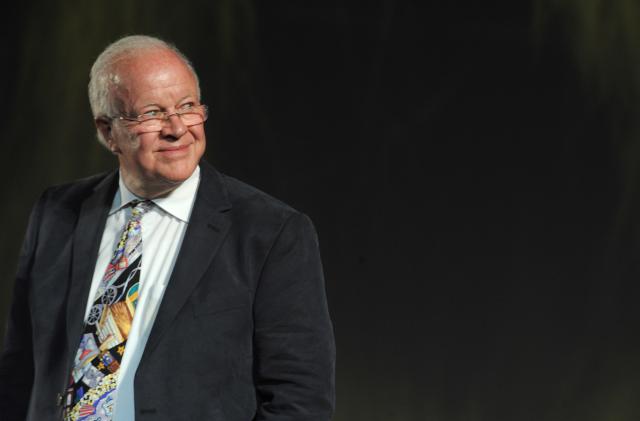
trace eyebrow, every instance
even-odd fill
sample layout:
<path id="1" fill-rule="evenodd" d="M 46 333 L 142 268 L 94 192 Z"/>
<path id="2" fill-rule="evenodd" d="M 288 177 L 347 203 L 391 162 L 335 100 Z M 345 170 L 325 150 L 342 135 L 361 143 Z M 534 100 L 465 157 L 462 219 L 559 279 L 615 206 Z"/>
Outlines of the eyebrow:
<path id="1" fill-rule="evenodd" d="M 156 103 L 150 103 L 140 107 L 140 109 L 143 109 L 149 107 L 154 106 L 158 108 L 163 108 L 162 106 Z M 190 94 L 187 95 L 179 99 L 176 104 L 178 104 L 182 102 L 186 99 L 194 96 Z"/>

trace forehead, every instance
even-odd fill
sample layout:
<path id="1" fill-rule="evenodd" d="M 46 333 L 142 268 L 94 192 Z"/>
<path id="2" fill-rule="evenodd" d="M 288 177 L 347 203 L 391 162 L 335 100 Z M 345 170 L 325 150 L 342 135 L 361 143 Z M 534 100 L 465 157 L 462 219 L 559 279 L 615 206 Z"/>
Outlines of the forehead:
<path id="1" fill-rule="evenodd" d="M 152 50 L 125 56 L 114 63 L 113 71 L 115 78 L 115 100 L 124 102 L 126 106 L 143 106 L 148 102 L 153 103 L 170 102 L 179 97 L 192 96 L 197 96 L 197 86 L 195 78 L 191 71 L 183 61 L 173 52 L 169 50 Z"/>

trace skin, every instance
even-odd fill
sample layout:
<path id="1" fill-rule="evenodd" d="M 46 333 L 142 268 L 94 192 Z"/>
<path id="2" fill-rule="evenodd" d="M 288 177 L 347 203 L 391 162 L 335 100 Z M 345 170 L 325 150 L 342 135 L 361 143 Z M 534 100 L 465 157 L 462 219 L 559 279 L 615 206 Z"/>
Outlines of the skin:
<path id="1" fill-rule="evenodd" d="M 205 150 L 206 142 L 203 124 L 192 126 L 185 126 L 180 118 L 174 114 L 160 132 L 138 133 L 135 125 L 129 127 L 119 120 L 102 117 L 96 118 L 95 123 L 105 138 L 110 149 L 118 157 L 121 177 L 128 189 L 138 196 L 150 199 L 166 195 L 177 187 L 193 173 Z M 118 82 L 112 92 L 114 103 L 121 114 L 133 116 L 154 110 L 173 112 L 189 103 L 199 104 L 196 81 L 190 70 L 175 53 L 169 50 L 154 49 L 122 58 L 114 64 L 114 73 Z"/>

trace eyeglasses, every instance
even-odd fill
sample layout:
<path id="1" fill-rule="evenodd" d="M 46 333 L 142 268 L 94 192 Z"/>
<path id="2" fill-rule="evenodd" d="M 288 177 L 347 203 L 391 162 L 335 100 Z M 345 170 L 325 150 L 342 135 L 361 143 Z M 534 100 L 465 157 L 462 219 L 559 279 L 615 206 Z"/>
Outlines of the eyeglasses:
<path id="1" fill-rule="evenodd" d="M 208 117 L 208 107 L 203 104 L 197 105 L 189 104 L 171 113 L 158 110 L 153 110 L 139 115 L 135 117 L 119 115 L 109 118 L 117 120 L 130 127 L 134 127 L 140 133 L 163 131 L 164 126 L 169 123 L 171 117 L 175 115 L 179 117 L 184 125 L 188 126 L 192 126 L 204 123 Z"/>

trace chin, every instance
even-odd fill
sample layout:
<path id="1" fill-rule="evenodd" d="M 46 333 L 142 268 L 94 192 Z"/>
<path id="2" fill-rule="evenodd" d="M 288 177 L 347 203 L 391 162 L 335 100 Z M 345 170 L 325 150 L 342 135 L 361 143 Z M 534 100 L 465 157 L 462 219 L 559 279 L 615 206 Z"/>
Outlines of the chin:
<path id="1" fill-rule="evenodd" d="M 196 163 L 189 162 L 191 163 L 185 163 L 175 164 L 162 169 L 159 172 L 160 177 L 164 179 L 170 183 L 179 183 L 183 182 L 191 176 L 197 165 L 197 161 Z"/>

